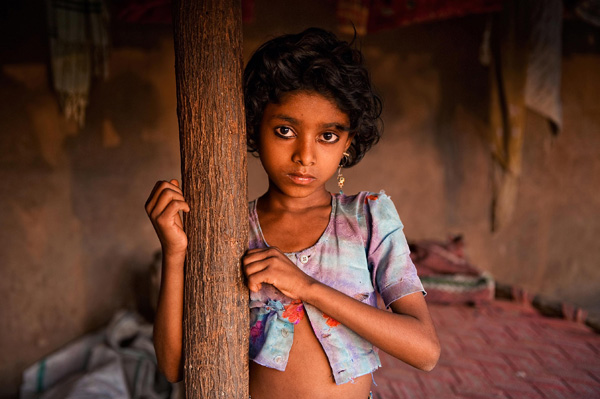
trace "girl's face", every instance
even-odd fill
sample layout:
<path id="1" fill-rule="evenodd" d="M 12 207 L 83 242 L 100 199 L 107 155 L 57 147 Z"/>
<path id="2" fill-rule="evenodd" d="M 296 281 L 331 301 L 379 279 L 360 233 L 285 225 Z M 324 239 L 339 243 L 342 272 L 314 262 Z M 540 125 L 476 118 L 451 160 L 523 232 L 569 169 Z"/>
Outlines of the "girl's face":
<path id="1" fill-rule="evenodd" d="M 349 132 L 349 118 L 331 100 L 317 93 L 300 91 L 286 94 L 278 104 L 268 104 L 265 109 L 260 128 L 259 155 L 264 168 L 269 178 L 270 186 L 291 197 L 307 197 L 314 193 L 325 191 L 325 183 L 336 171 L 345 151 L 351 144 L 352 136 Z"/>

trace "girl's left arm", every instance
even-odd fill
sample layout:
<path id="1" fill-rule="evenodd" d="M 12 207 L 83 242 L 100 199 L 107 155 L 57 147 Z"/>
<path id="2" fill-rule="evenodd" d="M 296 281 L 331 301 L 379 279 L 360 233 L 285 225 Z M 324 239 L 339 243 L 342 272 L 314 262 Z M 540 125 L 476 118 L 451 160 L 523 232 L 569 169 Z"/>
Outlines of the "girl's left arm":
<path id="1" fill-rule="evenodd" d="M 390 306 L 393 313 L 382 310 L 361 302 L 313 279 L 301 296 L 302 300 L 318 308 L 373 344 L 391 355 L 415 367 L 425 371 L 431 371 L 437 363 L 440 355 L 440 344 L 422 292 L 412 293 L 396 300 Z"/>
<path id="2" fill-rule="evenodd" d="M 440 347 L 437 335 L 426 305 L 422 292 L 413 293 L 400 298 L 390 304 L 393 313 L 370 306 L 313 279 L 298 268 L 276 247 L 249 250 L 242 260 L 249 290 L 256 292 L 261 288 L 262 283 L 272 284 L 288 297 L 301 300 L 312 305 L 352 330 L 376 346 L 395 357 L 417 368 L 428 371 L 435 366 L 440 354 Z"/>

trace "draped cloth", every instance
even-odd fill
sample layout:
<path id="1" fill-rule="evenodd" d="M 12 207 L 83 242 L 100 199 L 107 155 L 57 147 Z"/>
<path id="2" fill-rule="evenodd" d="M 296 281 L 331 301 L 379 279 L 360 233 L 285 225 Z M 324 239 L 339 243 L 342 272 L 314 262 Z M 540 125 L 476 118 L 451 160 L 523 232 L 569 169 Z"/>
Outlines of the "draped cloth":
<path id="1" fill-rule="evenodd" d="M 67 119 L 77 122 L 79 127 L 83 127 L 85 120 L 85 112 L 88 102 L 88 96 L 92 78 L 97 77 L 106 79 L 108 75 L 109 47 L 109 16 L 105 0 L 47 0 L 47 10 L 50 44 L 52 79 L 61 109 Z"/>
<path id="2" fill-rule="evenodd" d="M 482 62 L 490 67 L 491 92 L 490 111 L 490 133 L 487 139 L 493 159 L 493 184 L 491 220 L 492 232 L 509 223 L 516 204 L 521 168 L 526 109 L 530 109 L 547 119 L 553 133 L 557 134 L 562 126 L 562 115 L 560 95 L 561 57 L 562 0 L 469 0 L 460 2 L 441 0 L 337 0 L 336 14 L 340 33 L 363 35 L 367 33 L 428 21 L 439 20 L 479 13 L 493 13 L 485 33 L 482 49 Z M 579 10 L 586 6 L 587 15 L 595 15 L 593 11 L 599 0 L 580 1 Z"/>
<path id="3" fill-rule="evenodd" d="M 600 28 L 600 0 L 578 0 L 574 10 L 576 15 L 585 21 Z"/>
<path id="4" fill-rule="evenodd" d="M 463 0 L 459 1 L 451 0 L 336 0 L 336 14 L 338 21 L 338 28 L 341 33 L 353 35 L 355 28 L 357 35 L 361 36 L 365 34 L 420 23 L 441 20 L 473 14 L 484 13 L 499 11 L 502 7 L 503 0 Z"/>
<path id="5" fill-rule="evenodd" d="M 492 231 L 496 231 L 509 222 L 515 208 L 522 166 L 523 146 L 526 110 L 529 109 L 536 112 L 548 120 L 552 133 L 557 134 L 562 126 L 562 110 L 560 96 L 561 56 L 562 0 L 549 0 L 542 2 L 531 0 L 511 0 L 506 2 L 502 12 L 494 16 L 493 22 L 484 36 L 483 57 L 482 62 L 490 64 L 491 96 L 490 107 L 490 133 L 488 139 L 493 161 L 493 194 L 491 218 Z M 485 44 L 485 38 L 489 38 L 489 43 Z"/>

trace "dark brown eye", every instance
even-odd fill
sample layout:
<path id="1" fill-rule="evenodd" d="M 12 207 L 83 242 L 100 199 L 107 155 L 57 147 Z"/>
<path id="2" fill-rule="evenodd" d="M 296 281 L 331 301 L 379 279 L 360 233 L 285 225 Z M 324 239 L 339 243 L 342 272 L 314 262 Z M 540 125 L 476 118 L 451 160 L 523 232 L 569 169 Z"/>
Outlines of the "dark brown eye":
<path id="1" fill-rule="evenodd" d="M 291 128 L 284 126 L 279 126 L 281 127 L 277 127 L 275 131 L 277 135 L 286 138 L 288 138 L 293 136 L 293 132 Z"/>
<path id="2" fill-rule="evenodd" d="M 321 140 L 324 142 L 329 143 L 333 143 L 337 142 L 339 138 L 338 135 L 332 132 L 324 132 L 321 136 Z"/>

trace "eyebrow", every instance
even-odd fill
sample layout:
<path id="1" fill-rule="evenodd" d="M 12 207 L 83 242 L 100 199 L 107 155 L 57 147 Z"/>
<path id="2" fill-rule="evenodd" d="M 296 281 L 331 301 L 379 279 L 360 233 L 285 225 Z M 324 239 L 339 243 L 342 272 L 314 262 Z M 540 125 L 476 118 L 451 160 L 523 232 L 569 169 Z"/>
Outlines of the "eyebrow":
<path id="1" fill-rule="evenodd" d="M 334 128 L 341 131 L 346 131 L 346 132 L 350 131 L 350 127 L 338 122 L 333 122 L 329 123 L 321 124 L 321 127 L 326 129 L 330 128 Z M 276 114 L 269 119 L 277 119 L 289 122 L 289 123 L 298 125 L 300 122 L 299 120 L 290 116 L 283 114 Z"/>

